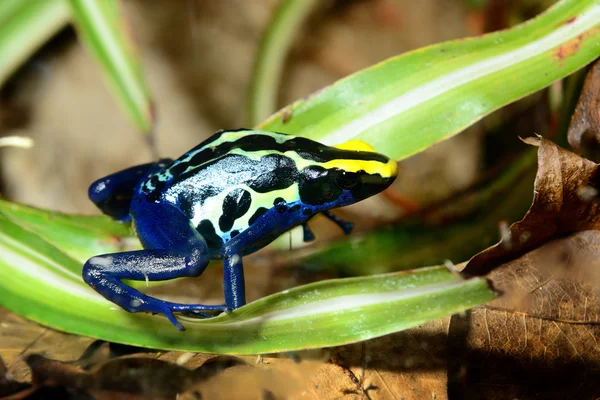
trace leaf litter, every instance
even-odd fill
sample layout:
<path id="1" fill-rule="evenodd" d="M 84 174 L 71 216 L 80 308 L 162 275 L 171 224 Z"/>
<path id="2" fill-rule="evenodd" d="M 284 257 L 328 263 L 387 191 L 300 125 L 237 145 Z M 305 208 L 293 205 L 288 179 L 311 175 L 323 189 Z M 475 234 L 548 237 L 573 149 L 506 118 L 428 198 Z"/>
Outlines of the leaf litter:
<path id="1" fill-rule="evenodd" d="M 510 226 L 500 242 L 473 257 L 461 272 L 467 276 L 486 275 L 503 294 L 488 305 L 471 310 L 464 320 L 453 315 L 449 337 L 448 394 L 451 398 L 486 399 L 531 398 L 566 398 L 591 399 L 600 397 L 600 348 L 596 339 L 600 336 L 600 231 L 599 165 L 539 137 L 526 139 L 527 143 L 538 146 L 538 171 L 534 187 L 534 199 L 530 209 L 522 220 Z"/>
<path id="2" fill-rule="evenodd" d="M 331 399 L 346 396 L 357 398 L 467 398 L 496 399 L 529 397 L 548 398 L 564 397 L 591 398 L 600 394 L 600 349 L 597 343 L 600 326 L 599 266 L 600 234 L 597 230 L 598 197 L 597 164 L 564 150 L 543 138 L 531 138 L 527 142 L 538 146 L 539 164 L 533 203 L 525 218 L 504 230 L 502 242 L 474 256 L 461 273 L 472 275 L 486 274 L 504 295 L 487 306 L 391 335 L 361 343 L 337 348 L 330 354 L 297 359 L 288 357 L 227 357 L 179 352 L 151 353 L 144 349 L 77 341 L 70 357 L 54 360 L 57 339 L 69 343 L 68 335 L 41 328 L 31 329 L 21 357 L 31 372 L 18 380 L 11 375 L 11 363 L 0 381 L 0 393 L 7 398 L 59 395 L 64 398 L 158 398 L 225 398 L 234 394 L 239 398 L 284 398 Z M 16 317 L 24 326 L 35 325 Z"/>
<path id="3" fill-rule="evenodd" d="M 481 252 L 473 257 L 462 272 L 466 276 L 484 275 L 503 263 L 520 256 L 552 239 L 581 231 L 600 228 L 600 197 L 596 196 L 600 187 L 600 175 L 598 171 L 599 165 L 561 148 L 547 139 L 538 137 L 524 139 L 525 142 L 538 147 L 538 170 L 534 186 L 534 196 L 533 203 L 523 219 L 510 226 L 499 243 Z"/>

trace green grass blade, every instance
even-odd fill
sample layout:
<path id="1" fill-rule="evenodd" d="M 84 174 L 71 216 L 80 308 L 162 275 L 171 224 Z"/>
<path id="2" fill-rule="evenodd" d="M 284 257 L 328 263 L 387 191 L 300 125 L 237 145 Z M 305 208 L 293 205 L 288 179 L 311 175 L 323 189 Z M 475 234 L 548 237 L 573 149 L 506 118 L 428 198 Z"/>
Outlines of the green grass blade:
<path id="1" fill-rule="evenodd" d="M 254 126 L 263 120 L 276 110 L 277 97 L 283 68 L 288 52 L 303 23 L 315 4 L 316 0 L 283 0 L 277 9 L 268 28 L 263 37 L 256 60 L 253 73 L 248 104 L 248 126 Z"/>
<path id="2" fill-rule="evenodd" d="M 0 201 L 0 305 L 33 320 L 57 329 L 116 342 L 156 348 L 225 353 L 266 353 L 340 345 L 383 335 L 464 310 L 491 300 L 495 296 L 484 279 L 466 281 L 442 267 L 434 267 L 388 275 L 325 281 L 296 288 L 258 300 L 229 314 L 206 320 L 200 320 L 180 317 L 187 329 L 185 333 L 178 332 L 165 318 L 142 313 L 130 314 L 104 299 L 81 280 L 82 259 L 94 254 L 97 246 L 111 234 L 122 235 L 128 233 L 127 228 L 102 217 L 71 216 Z M 67 241 L 71 236 L 77 250 Z"/>
<path id="3" fill-rule="evenodd" d="M 121 104 L 139 129 L 145 133 L 150 133 L 153 125 L 152 105 L 149 90 L 143 76 L 141 65 L 132 42 L 127 33 L 125 22 L 120 14 L 117 0 L 68 0 L 71 7 L 74 22 L 80 38 L 102 68 L 105 75 Z"/>
<path id="4" fill-rule="evenodd" d="M 88 288 L 78 275 L 79 255 L 61 248 L 69 238 L 56 245 L 57 237 L 37 226 L 40 216 L 29 218 L 17 212 L 0 211 L 0 302 L 11 310 L 56 328 L 120 342 L 155 347 L 229 353 L 258 353 L 337 345 L 389 333 L 487 301 L 494 295 L 483 280 L 464 281 L 442 268 L 429 268 L 389 275 L 327 281 L 305 286 L 259 300 L 228 315 L 205 321 L 183 320 L 189 330 L 184 334 L 175 331 L 164 318 L 123 312 Z M 590 0 L 565 0 L 538 18 L 518 28 L 480 38 L 437 45 L 390 60 L 344 79 L 313 97 L 295 104 L 290 119 L 280 113 L 265 123 L 264 128 L 301 134 L 330 143 L 356 138 L 368 141 L 392 157 L 403 158 L 450 136 L 492 110 L 544 86 L 586 64 L 597 56 L 600 48 L 600 4 Z"/>
<path id="5" fill-rule="evenodd" d="M 58 212 L 48 211 L 10 202 L 0 199 L 0 211 L 8 219 L 16 223 L 21 227 L 39 236 L 79 262 L 77 270 L 81 271 L 81 266 L 86 260 L 95 255 L 122 251 L 140 248 L 140 245 L 129 224 L 121 224 L 105 216 L 93 216 L 71 215 Z"/>
<path id="6" fill-rule="evenodd" d="M 198 320 L 180 317 L 187 329 L 185 333 L 177 332 L 165 318 L 143 314 L 128 314 L 99 296 L 82 282 L 78 274 L 72 272 L 73 264 L 79 264 L 42 239 L 18 226 L 0 214 L 0 223 L 3 227 L 0 238 L 0 305 L 43 324 L 63 330 L 116 342 L 158 348 L 223 353 L 267 353 L 338 345 L 380 336 L 454 313 L 491 300 L 495 296 L 486 281 L 478 279 L 466 281 L 442 267 L 425 268 L 414 272 L 326 281 L 300 287 L 261 299 L 226 315 L 207 320 Z"/>
<path id="7" fill-rule="evenodd" d="M 334 144 L 353 139 L 364 140 L 387 155 L 399 161 L 454 135 L 496 109 L 543 88 L 581 68 L 600 55 L 600 3 L 594 0 L 563 0 L 536 18 L 512 29 L 471 39 L 453 41 L 424 48 L 390 59 L 352 75 L 333 84 L 307 99 L 299 101 L 277 113 L 261 124 L 260 128 L 306 136 L 328 144 Z"/>
<path id="8" fill-rule="evenodd" d="M 48 40 L 55 34 L 67 25 L 70 17 L 69 6 L 62 0 L 1 0 L 0 5 L 0 87 L 8 77 Z"/>

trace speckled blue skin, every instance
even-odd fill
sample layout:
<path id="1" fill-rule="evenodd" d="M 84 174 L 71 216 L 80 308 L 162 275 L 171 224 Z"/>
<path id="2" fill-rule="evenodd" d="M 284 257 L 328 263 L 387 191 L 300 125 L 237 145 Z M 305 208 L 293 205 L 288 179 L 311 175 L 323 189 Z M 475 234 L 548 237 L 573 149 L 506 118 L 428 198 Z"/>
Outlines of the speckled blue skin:
<path id="1" fill-rule="evenodd" d="M 356 173 L 351 177 L 338 169 L 311 168 L 273 169 L 267 161 L 245 165 L 243 151 L 263 151 L 256 141 L 235 149 L 243 155 L 230 156 L 236 151 L 227 150 L 224 157 L 205 158 L 200 162 L 191 160 L 191 156 L 212 144 L 211 149 L 236 142 L 219 141 L 218 134 L 174 162 L 168 159 L 127 169 L 98 180 L 90 186 L 89 197 L 104 213 L 120 221 L 127 221 L 131 219 L 144 250 L 96 256 L 87 261 L 83 269 L 83 279 L 100 294 L 130 312 L 143 311 L 165 315 L 178 330 L 185 330 L 172 313 L 177 312 L 206 317 L 218 312 L 235 309 L 245 304 L 245 293 L 242 256 L 258 250 L 292 227 L 303 224 L 305 241 L 315 238 L 305 222 L 321 211 L 349 234 L 352 225 L 338 219 L 326 210 L 353 203 L 382 190 L 390 184 L 393 178 L 374 180 L 372 175 Z M 197 277 L 204 271 L 210 259 L 223 259 L 225 305 L 181 304 L 164 301 L 146 295 L 120 281 L 124 279 L 156 281 L 184 277 Z M 242 179 L 244 184 L 253 184 L 256 191 L 237 189 L 239 195 L 228 198 L 229 206 L 223 205 L 219 232 L 229 230 L 208 240 L 198 221 L 203 218 L 194 207 L 205 205 L 208 200 L 239 186 Z M 268 184 L 279 190 L 283 181 L 297 185 L 302 196 L 284 200 L 258 212 L 252 203 L 253 198 L 264 200 L 270 192 Z M 233 218 L 227 213 L 241 208 L 256 214 L 250 223 L 232 233 L 231 221 L 242 220 Z M 251 178 L 243 178 L 243 172 L 252 166 L 270 178 L 259 181 L 252 170 Z M 328 149 L 320 144 L 302 139 L 301 146 L 307 154 L 316 147 Z M 273 153 L 279 167 L 287 159 L 279 153 Z M 207 222 L 211 229 L 218 225 L 216 217 Z M 208 180 L 197 174 L 213 175 L 219 178 Z M 356 189 L 364 180 L 364 186 L 360 191 Z M 328 189 L 322 198 L 321 187 Z M 350 153 L 337 150 L 336 155 Z M 299 166 L 304 159 L 293 164 Z M 274 150 L 265 144 L 266 150 Z"/>

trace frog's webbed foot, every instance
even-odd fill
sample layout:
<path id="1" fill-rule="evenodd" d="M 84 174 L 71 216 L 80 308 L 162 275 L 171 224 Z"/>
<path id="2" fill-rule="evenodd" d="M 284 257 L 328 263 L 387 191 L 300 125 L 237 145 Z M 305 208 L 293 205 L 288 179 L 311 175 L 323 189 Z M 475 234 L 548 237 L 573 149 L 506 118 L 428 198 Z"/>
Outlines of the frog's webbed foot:
<path id="1" fill-rule="evenodd" d="M 227 310 L 225 305 L 182 304 L 165 301 L 148 296 L 122 282 L 125 278 L 140 281 L 152 281 L 167 280 L 182 277 L 197 277 L 204 271 L 209 261 L 208 249 L 205 242 L 193 227 L 183 213 L 169 205 L 142 202 L 138 211 L 146 217 L 136 221 L 137 232 L 145 245 L 150 249 L 103 255 L 93 257 L 86 262 L 82 272 L 84 281 L 106 298 L 129 312 L 147 312 L 164 314 L 178 330 L 184 330 L 183 326 L 178 322 L 173 313 L 181 313 L 209 318 L 214 313 Z"/>
<path id="2" fill-rule="evenodd" d="M 353 228 L 354 224 L 350 222 L 345 221 L 339 218 L 330 212 L 328 211 L 323 211 L 322 214 L 332 221 L 341 228 L 346 235 L 350 234 Z M 314 240 L 315 236 L 309 226 L 307 222 L 302 223 L 303 233 L 303 242 L 309 242 Z"/>
<path id="3" fill-rule="evenodd" d="M 218 313 L 211 314 L 208 312 L 206 312 L 210 310 L 201 310 L 203 311 L 197 310 L 179 311 L 177 312 L 181 312 L 182 315 L 190 317 L 200 318 L 204 319 L 205 318 L 211 318 L 216 316 L 221 312 L 227 312 L 231 310 L 225 305 L 221 305 L 223 306 L 215 306 L 218 307 L 222 307 L 222 309 L 217 309 Z"/>
<path id="4" fill-rule="evenodd" d="M 354 224 L 350 222 L 342 220 L 329 211 L 323 211 L 322 214 L 329 219 L 339 226 L 346 235 L 350 234 L 354 226 Z"/>
<path id="5" fill-rule="evenodd" d="M 138 312 L 142 311 L 161 314 L 165 315 L 178 330 L 183 331 L 185 327 L 173 316 L 175 312 L 202 317 L 212 317 L 214 312 L 227 311 L 227 306 L 221 305 L 184 304 L 165 301 L 151 297 L 123 283 L 121 279 L 146 280 L 152 281 L 163 280 L 186 276 L 196 276 L 201 274 L 205 267 L 204 263 L 194 263 L 198 258 L 193 254 L 189 256 L 178 256 L 174 250 L 142 250 L 91 257 L 85 265 L 83 271 L 83 278 L 89 285 L 106 298 L 129 312 Z"/>

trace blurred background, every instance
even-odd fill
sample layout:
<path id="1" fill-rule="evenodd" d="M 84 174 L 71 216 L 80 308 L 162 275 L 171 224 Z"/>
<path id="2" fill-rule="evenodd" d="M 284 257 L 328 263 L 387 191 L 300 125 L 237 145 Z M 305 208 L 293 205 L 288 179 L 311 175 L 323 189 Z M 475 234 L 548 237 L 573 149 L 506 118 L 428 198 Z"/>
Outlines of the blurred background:
<path id="1" fill-rule="evenodd" d="M 119 107 L 106 84 L 98 66 L 77 39 L 71 27 L 63 30 L 3 85 L 0 91 L 0 136 L 16 135 L 30 137 L 36 142 L 32 149 L 0 148 L 0 192 L 11 200 L 55 210 L 90 213 L 98 212 L 87 198 L 87 187 L 93 180 L 122 168 L 153 159 L 150 146 Z M 156 107 L 156 145 L 160 156 L 177 157 L 219 129 L 247 128 L 247 100 L 254 61 L 263 35 L 278 4 L 279 0 L 210 0 L 158 1 L 124 0 L 123 10 L 139 48 L 144 70 Z M 358 70 L 410 50 L 439 42 L 501 29 L 528 19 L 547 8 L 553 2 L 541 0 L 423 0 L 408 0 L 328 0 L 320 3 L 303 26 L 288 54 L 279 91 L 278 105 L 282 107 Z M 400 174 L 391 194 L 357 207 L 355 212 L 368 212 L 373 224 L 396 218 L 406 212 L 405 205 L 395 206 L 394 196 L 399 193 L 421 208 L 472 184 L 491 162 L 496 160 L 493 131 L 506 122 L 515 119 L 524 108 L 534 107 L 544 95 L 539 94 L 499 111 L 463 133 L 401 163 Z M 528 113 L 522 129 L 505 139 L 518 146 L 517 135 L 530 135 L 527 124 L 537 113 Z M 539 122 L 546 123 L 543 101 L 536 129 L 540 131 Z"/>

